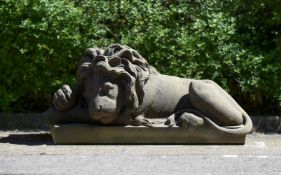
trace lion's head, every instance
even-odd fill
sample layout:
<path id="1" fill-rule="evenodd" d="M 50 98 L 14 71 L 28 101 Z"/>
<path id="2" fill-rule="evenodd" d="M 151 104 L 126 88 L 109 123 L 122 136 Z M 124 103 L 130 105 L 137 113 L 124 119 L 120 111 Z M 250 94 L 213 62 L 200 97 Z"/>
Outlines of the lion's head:
<path id="1" fill-rule="evenodd" d="M 127 46 L 116 44 L 105 49 L 105 50 L 90 48 L 86 50 L 78 66 L 77 75 L 78 83 L 82 90 L 83 97 L 87 102 L 90 115 L 93 119 L 97 120 L 104 124 L 109 124 L 121 113 L 125 113 L 129 110 L 135 110 L 142 104 L 144 93 L 143 88 L 151 74 L 157 74 L 157 71 L 147 63 L 147 62 L 138 52 Z"/>

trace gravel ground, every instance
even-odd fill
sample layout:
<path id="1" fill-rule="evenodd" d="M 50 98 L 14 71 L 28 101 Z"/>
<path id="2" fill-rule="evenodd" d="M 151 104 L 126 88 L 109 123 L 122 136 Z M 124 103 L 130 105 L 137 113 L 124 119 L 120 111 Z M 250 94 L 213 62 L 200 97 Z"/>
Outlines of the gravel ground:
<path id="1" fill-rule="evenodd" d="M 281 174 L 281 135 L 275 134 L 271 135 L 256 133 L 248 135 L 245 145 L 53 145 L 49 131 L 0 131 L 0 174 L 118 174 L 201 174 Z"/>
<path id="2" fill-rule="evenodd" d="M 249 154 L 273 154 L 271 155 L 281 154 L 281 135 L 277 134 L 270 134 L 272 135 L 256 133 L 247 136 L 245 145 L 54 145 L 51 139 L 51 137 L 48 131 L 0 131 L 0 154 L 8 155 L 12 154 L 21 155 L 40 155 L 44 154 L 57 155 L 86 155 L 109 154 L 107 155 L 123 154 L 123 153 L 135 155 L 189 155 L 193 154 L 198 155 L 206 154 L 210 155 L 225 154 L 236 154 L 240 155 Z"/>

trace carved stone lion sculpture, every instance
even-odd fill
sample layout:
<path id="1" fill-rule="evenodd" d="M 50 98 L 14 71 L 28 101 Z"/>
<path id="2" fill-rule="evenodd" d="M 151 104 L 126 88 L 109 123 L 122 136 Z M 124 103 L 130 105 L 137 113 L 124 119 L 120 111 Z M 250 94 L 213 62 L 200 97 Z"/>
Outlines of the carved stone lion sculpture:
<path id="1" fill-rule="evenodd" d="M 106 125 L 143 125 L 153 127 L 153 123 L 149 119 L 156 118 L 165 118 L 165 125 L 192 128 L 199 128 L 208 125 L 220 132 L 239 135 L 251 132 L 252 128 L 252 122 L 248 115 L 227 92 L 214 82 L 210 80 L 200 80 L 188 79 L 164 75 L 159 73 L 151 66 L 147 62 L 139 53 L 130 47 L 114 44 L 104 50 L 96 48 L 91 48 L 87 49 L 82 57 L 77 69 L 77 85 L 73 87 L 66 85 L 63 86 L 54 93 L 52 101 L 54 106 L 49 109 L 44 115 L 50 124 L 73 122 L 77 122 L 98 123 Z"/>

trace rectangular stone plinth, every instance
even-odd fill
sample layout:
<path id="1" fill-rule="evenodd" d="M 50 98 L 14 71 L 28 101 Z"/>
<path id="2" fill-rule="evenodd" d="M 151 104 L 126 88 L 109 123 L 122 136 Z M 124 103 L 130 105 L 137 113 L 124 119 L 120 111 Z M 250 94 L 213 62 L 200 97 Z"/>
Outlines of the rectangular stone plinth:
<path id="1" fill-rule="evenodd" d="M 59 144 L 245 144 L 245 135 L 239 136 L 228 135 L 216 132 L 214 129 L 208 128 L 198 130 L 190 131 L 185 128 L 173 127 L 155 127 L 151 128 L 145 127 L 123 126 L 108 126 L 85 124 L 62 124 L 58 125 L 54 125 L 51 129 L 51 132 L 54 143 Z"/>

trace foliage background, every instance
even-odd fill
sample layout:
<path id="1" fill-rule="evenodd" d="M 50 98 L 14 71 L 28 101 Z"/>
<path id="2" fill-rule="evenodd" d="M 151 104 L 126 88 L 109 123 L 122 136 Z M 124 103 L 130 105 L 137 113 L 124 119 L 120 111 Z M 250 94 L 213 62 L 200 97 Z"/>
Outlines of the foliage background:
<path id="1" fill-rule="evenodd" d="M 0 7 L 0 111 L 26 112 L 31 111 L 45 111 L 50 105 L 51 94 L 62 85 L 75 83 L 75 66 L 83 50 L 88 47 L 104 47 L 114 43 L 126 44 L 136 49 L 154 66 L 162 73 L 199 79 L 212 79 L 223 87 L 251 114 L 275 114 L 281 112 L 281 85 L 280 81 L 281 69 L 281 6 L 278 0 L 230 0 L 226 1 L 216 0 L 156 0 L 152 1 L 122 0 L 115 1 L 83 0 L 1 0 Z"/>

